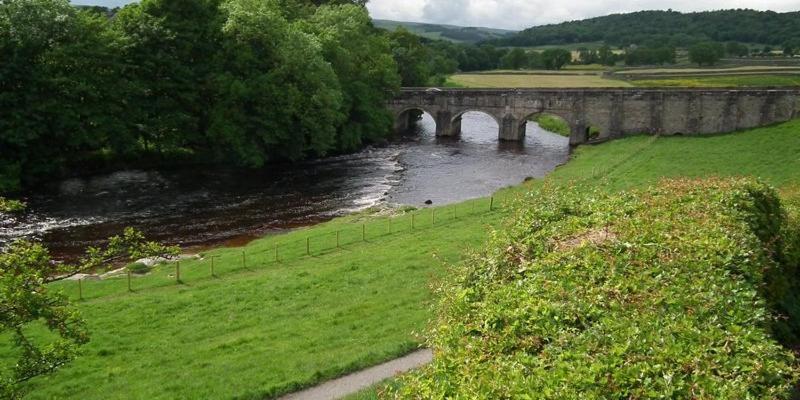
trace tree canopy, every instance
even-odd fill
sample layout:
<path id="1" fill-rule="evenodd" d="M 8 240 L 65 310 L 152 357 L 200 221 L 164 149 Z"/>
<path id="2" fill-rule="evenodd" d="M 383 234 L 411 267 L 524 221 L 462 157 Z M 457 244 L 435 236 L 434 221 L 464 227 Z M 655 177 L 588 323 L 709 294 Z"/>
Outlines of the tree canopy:
<path id="1" fill-rule="evenodd" d="M 72 7 L 67 0 L 17 0 L 0 2 L 0 140 L 0 192 L 15 190 L 92 164 L 170 162 L 172 158 L 188 157 L 191 162 L 213 162 L 245 167 L 260 167 L 269 162 L 314 157 L 353 150 L 389 135 L 392 121 L 384 105 L 401 83 L 400 52 L 390 49 L 390 36 L 374 27 L 362 1 L 256 0 L 143 0 L 114 11 Z"/>

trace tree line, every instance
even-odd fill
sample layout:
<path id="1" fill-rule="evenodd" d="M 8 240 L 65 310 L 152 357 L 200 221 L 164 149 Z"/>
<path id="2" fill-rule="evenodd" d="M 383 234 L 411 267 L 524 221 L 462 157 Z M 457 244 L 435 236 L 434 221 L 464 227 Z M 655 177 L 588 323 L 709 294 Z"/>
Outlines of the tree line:
<path id="1" fill-rule="evenodd" d="M 373 27 L 363 1 L 275 0 L 143 0 L 114 12 L 112 16 L 98 9 L 76 9 L 66 0 L 17 0 L 0 3 L 0 134 L 0 192 L 16 190 L 69 171 L 112 160 L 165 160 L 186 158 L 246 167 L 259 167 L 273 161 L 299 159 L 355 150 L 364 144 L 380 140 L 389 132 L 393 120 L 384 105 L 401 83 L 389 36 Z"/>
<path id="2" fill-rule="evenodd" d="M 490 43 L 500 46 L 534 46 L 568 44 L 588 42 L 602 42 L 613 46 L 624 47 L 633 44 L 648 47 L 662 46 L 687 48 L 699 42 L 726 42 L 755 43 L 780 47 L 787 43 L 800 39 L 800 12 L 777 13 L 770 11 L 759 11 L 743 9 L 688 13 L 682 13 L 670 10 L 666 11 L 645 11 L 623 14 L 617 14 L 577 21 L 573 21 L 530 28 L 512 36 L 495 40 Z"/>

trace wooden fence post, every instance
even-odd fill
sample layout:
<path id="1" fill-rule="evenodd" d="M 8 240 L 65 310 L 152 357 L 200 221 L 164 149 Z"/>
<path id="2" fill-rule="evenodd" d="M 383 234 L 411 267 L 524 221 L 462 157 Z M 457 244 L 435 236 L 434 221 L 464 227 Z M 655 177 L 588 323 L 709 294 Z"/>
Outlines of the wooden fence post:
<path id="1" fill-rule="evenodd" d="M 128 291 L 131 292 L 132 292 L 131 278 L 131 274 L 132 275 L 130 270 L 128 270 L 127 273 L 127 277 Z"/>
<path id="2" fill-rule="evenodd" d="M 82 279 L 78 279 L 79 298 L 79 300 L 83 300 L 82 291 Z"/>
<path id="3" fill-rule="evenodd" d="M 307 255 L 311 256 L 310 249 L 310 237 L 307 237 L 306 244 L 307 251 Z"/>
<path id="4" fill-rule="evenodd" d="M 493 198 L 493 195 L 490 199 L 490 205 L 489 210 L 492 211 L 493 211 L 494 196 Z"/>
<path id="5" fill-rule="evenodd" d="M 415 228 L 415 214 L 412 213 L 411 220 L 411 227 L 413 231 Z"/>
<path id="6" fill-rule="evenodd" d="M 176 282 L 179 283 L 181 282 L 180 275 L 180 261 L 177 261 L 176 264 Z"/>
<path id="7" fill-rule="evenodd" d="M 366 241 L 366 225 L 364 224 L 362 224 L 362 241 Z"/>

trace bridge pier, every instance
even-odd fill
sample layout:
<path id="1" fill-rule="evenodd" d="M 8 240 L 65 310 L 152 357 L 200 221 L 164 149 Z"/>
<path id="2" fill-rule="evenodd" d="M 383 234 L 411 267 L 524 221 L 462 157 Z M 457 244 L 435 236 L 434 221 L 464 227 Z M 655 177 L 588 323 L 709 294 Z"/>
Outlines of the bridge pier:
<path id="1" fill-rule="evenodd" d="M 585 122 L 579 122 L 570 125 L 571 132 L 569 139 L 569 146 L 575 146 L 583 144 L 587 142 L 589 133 L 588 134 L 587 128 L 588 128 Z"/>
<path id="2" fill-rule="evenodd" d="M 456 122 L 452 118 L 452 112 L 445 110 L 436 113 L 435 117 L 436 123 L 436 137 L 451 137 L 458 136 L 461 132 L 461 121 L 460 116 Z"/>
<path id="3" fill-rule="evenodd" d="M 517 118 L 511 114 L 507 114 L 502 120 L 500 125 L 499 140 L 504 141 L 522 141 L 525 136 L 525 130 L 526 124 L 522 122 Z"/>

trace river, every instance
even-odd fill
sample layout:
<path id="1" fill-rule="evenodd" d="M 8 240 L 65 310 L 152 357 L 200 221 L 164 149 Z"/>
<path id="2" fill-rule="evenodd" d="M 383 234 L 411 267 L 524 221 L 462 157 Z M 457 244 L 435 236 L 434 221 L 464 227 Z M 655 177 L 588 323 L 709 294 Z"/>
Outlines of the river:
<path id="1" fill-rule="evenodd" d="M 20 237 L 41 240 L 57 259 L 73 258 L 89 245 L 96 245 L 130 225 L 143 230 L 149 238 L 184 246 L 237 245 L 267 234 L 316 223 L 383 203 L 422 206 L 428 200 L 441 205 L 489 195 L 498 189 L 519 183 L 528 177 L 542 178 L 569 158 L 568 139 L 541 129 L 534 123 L 528 123 L 525 143 L 504 143 L 497 140 L 498 127 L 494 119 L 483 113 L 466 113 L 463 120 L 460 139 L 436 138 L 434 120 L 426 114 L 413 132 L 381 147 L 371 147 L 357 153 L 291 165 L 271 166 L 257 171 L 187 168 L 160 171 L 128 170 L 89 177 L 69 179 L 47 185 L 25 195 L 29 207 L 24 213 L 14 216 L 0 214 L 0 246 Z"/>

